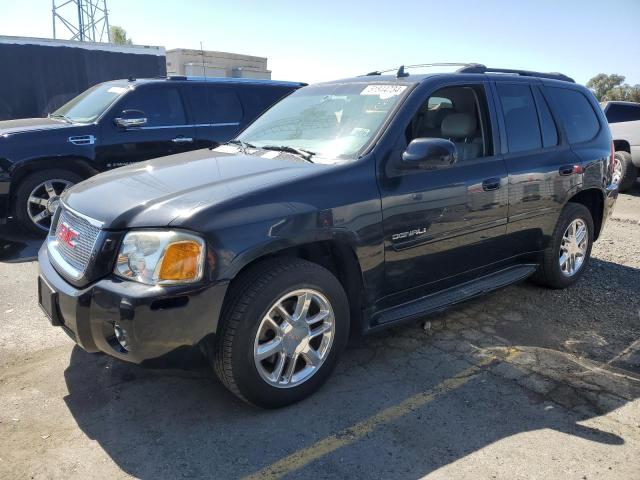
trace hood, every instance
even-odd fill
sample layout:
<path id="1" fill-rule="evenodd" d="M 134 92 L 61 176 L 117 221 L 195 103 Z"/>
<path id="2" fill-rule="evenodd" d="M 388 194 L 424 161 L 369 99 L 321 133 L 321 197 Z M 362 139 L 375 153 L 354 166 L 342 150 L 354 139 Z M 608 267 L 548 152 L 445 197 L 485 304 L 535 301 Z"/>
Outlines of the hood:
<path id="1" fill-rule="evenodd" d="M 311 174 L 326 167 L 305 162 L 289 155 L 282 155 L 274 159 L 254 155 L 228 154 L 204 149 L 152 160 L 120 168 L 100 174 L 76 185 L 67 191 L 62 198 L 63 203 L 78 212 L 104 223 L 104 228 L 117 229 L 140 227 L 166 227 L 179 217 L 187 218 L 197 209 L 214 206 L 223 202 L 251 194 L 260 189 Z"/>
<path id="2" fill-rule="evenodd" d="M 67 128 L 75 125 L 67 123 L 63 120 L 59 120 L 47 118 L 29 118 L 27 119 L 21 119 L 0 121 L 0 136 L 5 135 L 10 135 L 18 133 L 23 133 L 63 128 Z"/>

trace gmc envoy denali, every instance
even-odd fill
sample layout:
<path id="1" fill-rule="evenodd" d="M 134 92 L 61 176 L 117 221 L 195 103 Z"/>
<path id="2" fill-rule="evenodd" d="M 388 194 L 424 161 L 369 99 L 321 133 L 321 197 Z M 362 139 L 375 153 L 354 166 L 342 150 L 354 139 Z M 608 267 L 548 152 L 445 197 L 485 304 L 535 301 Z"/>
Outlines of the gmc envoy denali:
<path id="1" fill-rule="evenodd" d="M 462 64 L 454 73 L 408 74 L 410 67 L 301 88 L 268 110 L 231 142 L 222 146 L 157 159 L 103 173 L 64 192 L 47 240 L 40 251 L 39 301 L 54 325 L 60 326 L 87 352 L 101 351 L 125 361 L 146 364 L 195 346 L 206 354 L 221 381 L 237 396 L 254 405 L 277 408 L 300 400 L 318 389 L 329 377 L 350 335 L 371 332 L 433 312 L 529 277 L 553 289 L 571 286 L 586 270 L 593 242 L 597 240 L 617 198 L 611 135 L 605 117 L 591 92 L 564 75 L 490 68 L 477 64 Z"/>

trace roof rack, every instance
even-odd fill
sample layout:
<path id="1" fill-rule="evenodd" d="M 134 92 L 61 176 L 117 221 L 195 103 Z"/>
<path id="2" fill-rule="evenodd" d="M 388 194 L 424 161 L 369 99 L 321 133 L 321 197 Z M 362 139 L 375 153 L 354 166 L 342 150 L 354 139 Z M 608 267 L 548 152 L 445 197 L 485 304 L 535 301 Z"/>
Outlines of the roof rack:
<path id="1" fill-rule="evenodd" d="M 512 74 L 521 76 L 532 77 L 545 78 L 575 83 L 574 79 L 561 73 L 555 72 L 540 72 L 514 69 L 494 68 L 487 67 L 481 64 L 475 64 L 473 65 L 465 66 L 457 70 L 457 73 L 491 73 Z"/>
<path id="2" fill-rule="evenodd" d="M 553 79 L 575 83 L 574 79 L 563 74 L 555 72 L 551 72 L 547 73 L 523 70 L 495 68 L 491 68 L 479 63 L 430 63 L 426 64 L 404 65 L 399 67 L 370 72 L 362 76 L 382 75 L 382 74 L 395 71 L 398 78 L 408 76 L 406 69 L 430 67 L 461 67 L 456 70 L 456 73 L 479 73 L 477 74 L 492 73 L 511 74 L 515 75 Z"/>

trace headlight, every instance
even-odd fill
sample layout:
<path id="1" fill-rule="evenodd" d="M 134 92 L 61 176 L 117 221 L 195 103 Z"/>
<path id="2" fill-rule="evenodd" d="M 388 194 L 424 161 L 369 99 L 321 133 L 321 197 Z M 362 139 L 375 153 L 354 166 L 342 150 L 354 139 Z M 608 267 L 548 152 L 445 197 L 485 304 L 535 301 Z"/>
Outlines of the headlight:
<path id="1" fill-rule="evenodd" d="M 120 248 L 114 273 L 121 277 L 150 285 L 165 284 L 177 284 L 192 283 L 201 279 L 203 274 L 205 253 L 205 245 L 203 239 L 194 235 L 179 231 L 157 231 L 141 230 L 127 233 Z"/>

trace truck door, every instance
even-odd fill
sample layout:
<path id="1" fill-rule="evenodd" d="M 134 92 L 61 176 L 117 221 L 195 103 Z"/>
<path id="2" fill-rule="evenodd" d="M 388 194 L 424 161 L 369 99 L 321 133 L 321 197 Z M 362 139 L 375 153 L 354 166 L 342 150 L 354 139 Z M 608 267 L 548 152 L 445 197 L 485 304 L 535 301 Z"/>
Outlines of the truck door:
<path id="1" fill-rule="evenodd" d="M 434 170 L 406 169 L 402 167 L 401 154 L 404 148 L 398 150 L 382 178 L 381 189 L 385 244 L 386 294 L 394 293 L 411 287 L 426 286 L 426 290 L 439 290 L 445 282 L 459 283 L 474 270 L 503 260 L 508 207 L 507 200 L 507 171 L 501 155 L 496 153 L 497 131 L 492 98 L 486 82 L 472 82 L 463 84 L 441 85 L 426 96 L 407 127 L 405 145 L 415 138 L 435 137 L 449 139 L 456 144 L 459 159 L 452 165 Z"/>

